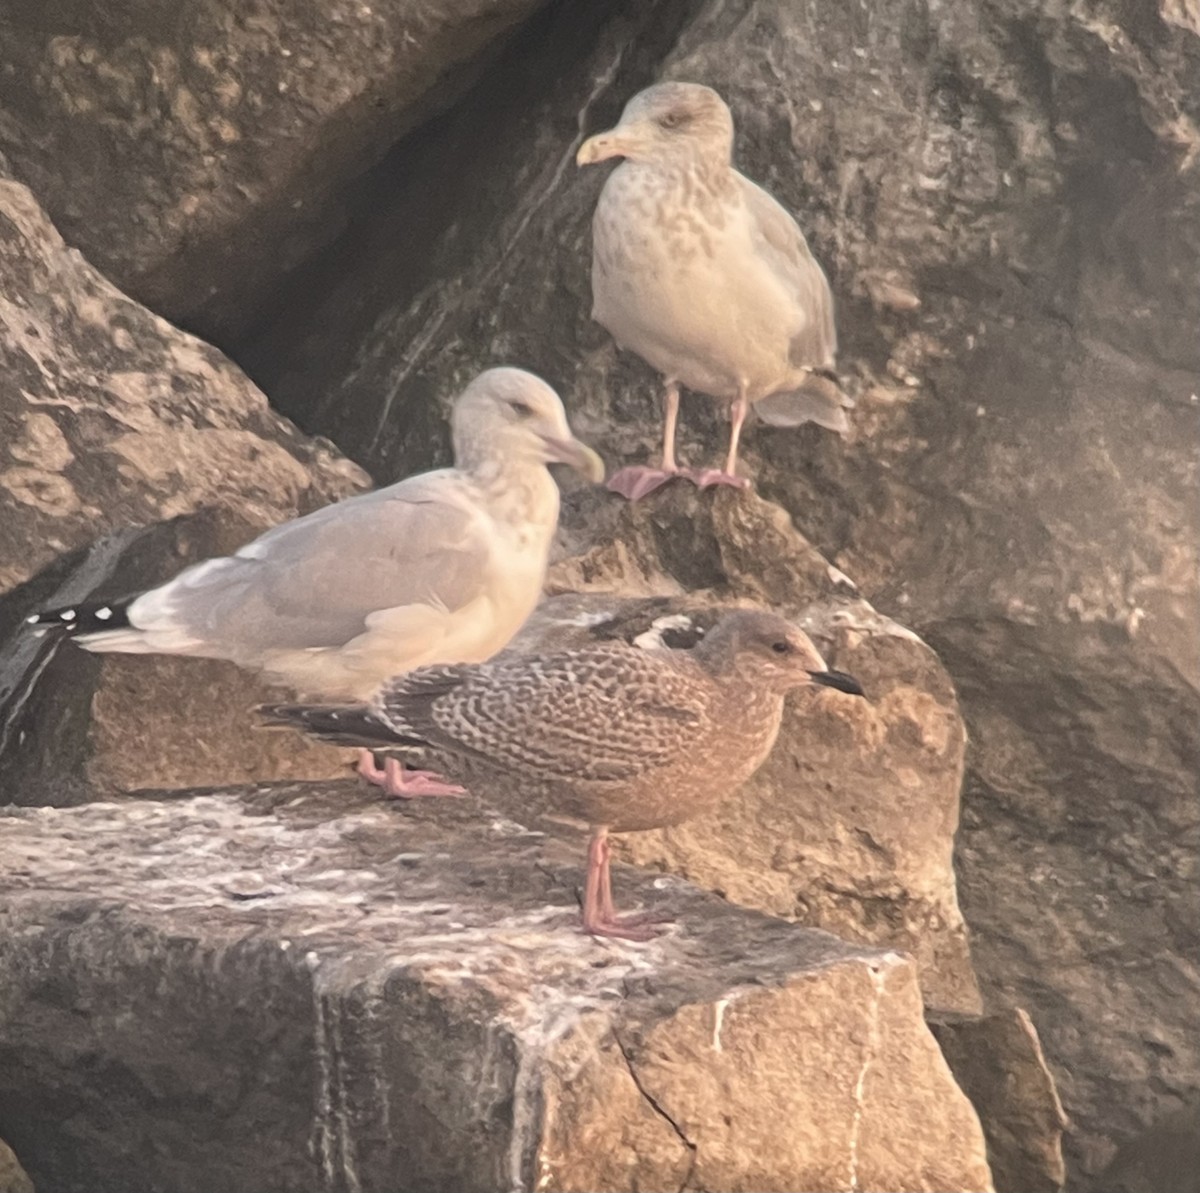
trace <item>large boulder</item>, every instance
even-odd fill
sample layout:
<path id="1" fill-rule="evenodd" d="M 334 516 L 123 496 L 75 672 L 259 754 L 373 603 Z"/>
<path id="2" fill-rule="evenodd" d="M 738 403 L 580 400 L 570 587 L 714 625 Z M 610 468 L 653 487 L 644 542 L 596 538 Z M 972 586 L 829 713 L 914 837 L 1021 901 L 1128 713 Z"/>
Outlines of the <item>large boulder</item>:
<path id="1" fill-rule="evenodd" d="M 32 186 L 66 236 L 122 287 L 157 310 L 208 330 L 243 326 L 282 278 L 340 229 L 348 214 L 340 192 L 346 183 L 378 160 L 397 139 L 462 89 L 480 57 L 495 52 L 496 43 L 543 0 L 442 0 L 432 5 L 406 0 L 329 0 L 318 5 L 295 0 L 182 0 L 161 11 L 134 0 L 112 0 L 102 6 L 68 0 L 63 3 L 9 5 L 1 12 L 0 149 L 20 178 Z"/>
<path id="2" fill-rule="evenodd" d="M 699 79 L 720 89 L 735 110 L 737 163 L 798 214 L 835 285 L 846 382 L 860 397 L 849 443 L 817 430 L 750 429 L 745 459 L 763 494 L 781 503 L 824 556 L 853 578 L 873 607 L 913 628 L 938 651 L 959 688 L 971 737 L 960 860 L 977 961 L 991 1001 L 1029 1007 L 1073 1123 L 1066 1149 L 1076 1188 L 1093 1188 L 1119 1148 L 1191 1098 L 1200 1080 L 1200 1043 L 1187 1024 L 1200 984 L 1188 960 L 1200 945 L 1191 884 L 1200 836 L 1197 765 L 1200 714 L 1200 514 L 1194 467 L 1200 397 L 1200 91 L 1200 24 L 1192 4 L 1005 0 L 934 6 L 906 0 L 861 9 L 830 1 L 714 0 L 698 5 L 626 6 L 584 42 L 564 9 L 520 64 L 483 80 L 428 139 L 399 150 L 380 218 L 348 239 L 345 271 L 325 270 L 329 301 L 279 319 L 237 347 L 282 407 L 329 433 L 385 480 L 444 448 L 431 398 L 497 355 L 530 364 L 571 395 L 574 419 L 617 460 L 650 455 L 657 436 L 656 378 L 589 321 L 589 219 L 604 171 L 576 172 L 571 159 L 582 137 L 613 122 L 630 93 L 658 77 Z M 714 459 L 721 431 L 707 402 L 684 398 L 683 458 Z M 689 562 L 688 586 L 714 565 L 703 555 Z M 771 563 L 761 552 L 743 560 L 749 576 Z"/>
<path id="3" fill-rule="evenodd" d="M 363 488 L 367 478 L 327 443 L 306 438 L 269 407 L 263 394 L 217 349 L 179 330 L 126 296 L 62 239 L 28 188 L 0 177 L 0 377 L 0 593 L 13 589 L 68 553 L 113 530 L 188 514 L 207 506 L 222 506 L 262 526 Z"/>
<path id="4" fill-rule="evenodd" d="M 475 1190 L 796 1189 L 991 1190 L 981 1129 L 924 1023 L 915 966 L 896 953 L 860 947 L 734 907 L 683 883 L 617 867 L 620 896 L 678 916 L 670 934 L 646 945 L 598 942 L 578 932 L 576 895 L 582 852 L 440 801 L 387 809 L 345 787 L 276 787 L 180 799 L 97 803 L 70 810 L 15 810 L 0 817 L 0 845 L 7 860 L 0 893 L 0 1117 L 39 1186 L 69 1191 L 320 1188 L 388 1192 L 399 1187 Z"/>
<path id="5" fill-rule="evenodd" d="M 253 779 L 261 773 L 329 771 L 338 753 L 301 745 L 293 757 L 280 742 L 256 742 L 245 733 L 246 710 L 265 693 L 226 663 L 148 658 L 94 657 L 66 644 L 57 650 L 21 631 L 22 618 L 39 605 L 126 594 L 166 579 L 187 562 L 235 548 L 265 528 L 363 488 L 367 477 L 326 443 L 308 439 L 269 408 L 263 394 L 221 352 L 181 332 L 124 295 L 65 244 L 25 186 L 0 179 L 0 643 L 0 799 L 67 798 L 82 786 L 132 788 L 188 780 L 193 784 Z"/>

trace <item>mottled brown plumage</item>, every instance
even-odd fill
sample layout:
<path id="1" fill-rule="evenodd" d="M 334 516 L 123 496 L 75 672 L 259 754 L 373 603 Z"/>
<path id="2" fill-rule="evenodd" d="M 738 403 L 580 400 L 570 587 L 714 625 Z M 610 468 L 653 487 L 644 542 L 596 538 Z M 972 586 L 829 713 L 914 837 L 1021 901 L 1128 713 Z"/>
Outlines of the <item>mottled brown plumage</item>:
<path id="1" fill-rule="evenodd" d="M 701 484 L 745 484 L 735 476 L 740 428 L 751 403 L 770 424 L 795 426 L 810 420 L 841 433 L 849 427 L 844 409 L 852 404 L 831 378 L 837 352 L 832 298 L 827 280 L 793 217 L 769 194 L 738 172 L 731 164 L 733 125 L 729 109 L 714 90 L 693 83 L 671 82 L 650 87 L 630 99 L 616 127 L 586 140 L 576 159 L 582 166 L 619 156 L 625 159 L 606 181 L 593 220 L 593 315 L 623 348 L 636 352 L 664 376 L 666 408 L 662 467 L 624 469 L 609 486 L 635 499 L 679 473 Z M 680 385 L 731 404 L 732 431 L 725 469 L 681 470 L 673 457 Z"/>
<path id="2" fill-rule="evenodd" d="M 567 820 L 590 826 L 594 831 L 584 912 L 585 929 L 603 935 L 643 935 L 638 926 L 616 919 L 608 889 L 608 834 L 672 825 L 708 810 L 753 774 L 769 753 L 779 729 L 785 695 L 793 688 L 817 685 L 862 694 L 853 679 L 828 669 L 806 634 L 771 612 L 739 610 L 726 614 L 694 651 L 645 650 L 620 642 L 475 665 L 424 668 L 397 677 L 383 687 L 369 708 L 276 707 L 265 711 L 275 723 L 293 724 L 327 739 L 365 741 L 428 749 L 446 774 L 467 783 L 519 820 Z"/>

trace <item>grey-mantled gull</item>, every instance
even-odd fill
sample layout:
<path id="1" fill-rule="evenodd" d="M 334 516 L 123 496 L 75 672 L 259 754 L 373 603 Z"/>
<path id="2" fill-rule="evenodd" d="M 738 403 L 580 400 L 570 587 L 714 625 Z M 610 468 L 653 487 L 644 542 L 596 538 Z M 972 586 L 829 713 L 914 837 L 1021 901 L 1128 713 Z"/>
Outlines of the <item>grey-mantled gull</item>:
<path id="1" fill-rule="evenodd" d="M 608 834 L 672 825 L 708 810 L 751 776 L 768 755 L 779 731 L 785 695 L 794 688 L 817 686 L 862 696 L 862 688 L 853 677 L 828 669 L 807 635 L 783 618 L 761 610 L 728 611 L 693 651 L 644 650 L 620 641 L 539 655 L 513 656 L 483 664 L 418 669 L 383 685 L 370 705 L 351 707 L 276 705 L 260 710 L 270 724 L 296 726 L 326 740 L 408 747 L 431 753 L 441 767 L 518 821 L 555 820 L 584 824 L 592 828 L 583 906 L 583 930 L 596 935 L 644 939 L 653 934 L 647 917 L 617 917 L 611 894 Z"/>
<path id="2" fill-rule="evenodd" d="M 703 487 L 714 484 L 746 485 L 736 474 L 739 437 L 750 404 L 770 425 L 797 426 L 810 420 L 842 434 L 849 428 L 845 410 L 854 404 L 840 389 L 833 373 L 837 343 L 829 283 L 793 217 L 769 194 L 732 167 L 733 121 L 728 107 L 714 90 L 697 84 L 670 81 L 653 86 L 632 97 L 615 127 L 585 140 L 576 158 L 581 166 L 620 156 L 625 159 L 606 181 L 593 218 L 593 315 L 623 348 L 633 350 L 663 375 L 665 411 L 661 468 L 627 467 L 614 476 L 608 486 L 635 501 L 679 474 Z M 731 403 L 731 435 L 725 469 L 682 469 L 675 460 L 674 445 L 680 385 Z"/>
<path id="3" fill-rule="evenodd" d="M 166 584 L 124 600 L 43 612 L 28 619 L 39 627 L 59 627 L 90 651 L 200 656 L 226 659 L 317 699 L 366 699 L 387 679 L 418 666 L 483 661 L 504 647 L 531 613 L 540 597 L 559 510 L 559 492 L 546 464 L 565 462 L 599 482 L 605 473 L 599 455 L 573 435 L 557 393 L 540 378 L 516 368 L 494 368 L 481 373 L 454 402 L 451 419 L 455 466 L 413 476 L 388 487 L 349 499 L 272 528 L 234 554 L 192 565 Z M 360 771 L 373 782 L 385 782 L 393 794 L 439 794 L 434 776 L 404 775 L 395 759 L 379 772 L 365 751 Z"/>

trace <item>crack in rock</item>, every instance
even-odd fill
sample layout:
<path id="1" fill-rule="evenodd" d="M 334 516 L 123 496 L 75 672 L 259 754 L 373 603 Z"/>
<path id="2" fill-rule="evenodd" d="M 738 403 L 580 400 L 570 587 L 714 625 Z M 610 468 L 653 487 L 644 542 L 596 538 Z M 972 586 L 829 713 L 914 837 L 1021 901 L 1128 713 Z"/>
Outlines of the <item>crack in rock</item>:
<path id="1" fill-rule="evenodd" d="M 640 1080 L 631 1055 L 614 1026 L 613 1035 L 634 1085 L 640 1094 L 657 1115 L 667 1123 L 689 1153 L 689 1162 L 688 1167 L 677 1189 L 677 1193 L 683 1193 L 689 1186 L 697 1164 L 698 1154 L 698 1145 L 691 1140 L 676 1121 Z"/>

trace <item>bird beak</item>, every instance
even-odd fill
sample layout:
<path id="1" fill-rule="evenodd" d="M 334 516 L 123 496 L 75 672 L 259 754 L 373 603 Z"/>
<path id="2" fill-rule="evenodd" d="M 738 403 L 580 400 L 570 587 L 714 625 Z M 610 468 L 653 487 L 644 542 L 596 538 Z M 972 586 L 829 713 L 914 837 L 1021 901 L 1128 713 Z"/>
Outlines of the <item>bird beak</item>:
<path id="1" fill-rule="evenodd" d="M 865 698 L 865 693 L 859 681 L 849 674 L 834 670 L 810 671 L 809 675 L 815 684 L 825 686 L 844 693 Z"/>
<path id="2" fill-rule="evenodd" d="M 576 161 L 580 167 L 592 164 L 618 156 L 626 155 L 626 147 L 618 130 L 614 128 L 593 136 L 585 141 L 577 152 Z"/>
<path id="3" fill-rule="evenodd" d="M 578 439 L 542 436 L 550 461 L 566 464 L 577 470 L 594 483 L 600 483 L 605 479 L 606 470 L 602 458 L 590 447 Z"/>

